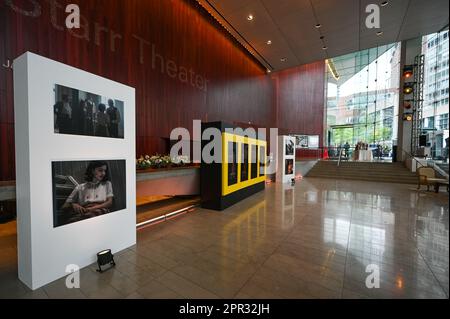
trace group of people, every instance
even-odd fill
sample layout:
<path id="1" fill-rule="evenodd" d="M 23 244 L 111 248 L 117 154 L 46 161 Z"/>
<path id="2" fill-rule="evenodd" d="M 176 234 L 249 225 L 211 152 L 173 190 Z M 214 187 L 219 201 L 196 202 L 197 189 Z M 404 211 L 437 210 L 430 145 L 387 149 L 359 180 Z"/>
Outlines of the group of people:
<path id="1" fill-rule="evenodd" d="M 347 142 L 338 146 L 335 149 L 331 148 L 329 151 L 330 156 L 335 157 L 339 157 L 339 153 L 342 158 L 349 158 L 353 155 L 354 157 L 360 151 L 365 151 L 372 150 L 367 142 L 360 141 L 354 145 L 356 150 L 352 151 L 352 146 Z M 387 146 L 383 147 L 381 144 L 377 144 L 376 148 L 372 152 L 374 157 L 381 159 L 386 152 L 388 153 Z"/>
<path id="2" fill-rule="evenodd" d="M 109 99 L 107 108 L 105 104 L 101 103 L 96 106 L 92 98 L 82 99 L 75 104 L 70 101 L 69 95 L 63 94 L 61 100 L 54 105 L 55 131 L 62 134 L 68 134 L 119 138 L 119 128 L 121 121 L 121 115 L 119 110 L 114 104 L 114 100 Z"/>
<path id="3" fill-rule="evenodd" d="M 360 141 L 355 145 L 355 151 L 364 150 L 368 150 L 369 146 L 367 143 Z"/>

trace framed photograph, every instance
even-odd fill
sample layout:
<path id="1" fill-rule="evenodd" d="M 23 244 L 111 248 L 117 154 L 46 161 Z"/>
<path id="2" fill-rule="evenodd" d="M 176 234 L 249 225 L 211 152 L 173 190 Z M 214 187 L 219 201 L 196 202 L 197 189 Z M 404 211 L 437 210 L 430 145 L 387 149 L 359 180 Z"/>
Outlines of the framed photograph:
<path id="1" fill-rule="evenodd" d="M 228 186 L 234 185 L 237 184 L 238 180 L 237 179 L 238 175 L 238 171 L 237 150 L 237 143 L 235 142 L 229 142 L 228 145 L 228 175 Z"/>
<path id="2" fill-rule="evenodd" d="M 55 98 L 53 107 L 54 119 L 54 132 L 58 134 L 63 134 L 102 137 L 124 139 L 124 102 L 119 100 L 86 92 L 73 88 L 63 86 L 56 84 L 54 90 L 54 96 Z"/>
<path id="3" fill-rule="evenodd" d="M 286 159 L 285 162 L 285 175 L 290 175 L 294 174 L 294 160 L 292 159 Z"/>
<path id="4" fill-rule="evenodd" d="M 286 156 L 290 156 L 294 155 L 294 143 L 292 139 L 286 139 L 285 142 L 285 154 Z"/>
<path id="5" fill-rule="evenodd" d="M 241 144 L 241 164 L 240 162 L 241 170 L 241 182 L 246 181 L 249 179 L 248 169 L 249 167 L 249 145 L 247 144 Z"/>
<path id="6" fill-rule="evenodd" d="M 258 160 L 259 158 L 260 169 L 259 176 L 265 176 L 266 172 L 266 164 L 267 166 L 266 159 L 266 147 L 260 146 L 259 149 L 259 155 Z"/>
<path id="7" fill-rule="evenodd" d="M 308 147 L 311 148 L 319 148 L 319 135 L 312 135 L 308 136 Z"/>
<path id="8" fill-rule="evenodd" d="M 257 151 L 258 147 L 257 145 L 250 145 L 251 159 L 251 179 L 254 179 L 258 177 L 258 162 L 259 160 Z"/>
<path id="9" fill-rule="evenodd" d="M 92 161 L 68 161 L 52 162 L 53 212 L 53 224 L 54 228 L 88 219 L 126 209 L 126 160 L 111 160 L 107 161 L 97 160 Z"/>
<path id="10" fill-rule="evenodd" d="M 302 148 L 308 148 L 309 146 L 308 140 L 308 136 L 306 135 L 296 135 L 296 147 L 297 149 Z"/>

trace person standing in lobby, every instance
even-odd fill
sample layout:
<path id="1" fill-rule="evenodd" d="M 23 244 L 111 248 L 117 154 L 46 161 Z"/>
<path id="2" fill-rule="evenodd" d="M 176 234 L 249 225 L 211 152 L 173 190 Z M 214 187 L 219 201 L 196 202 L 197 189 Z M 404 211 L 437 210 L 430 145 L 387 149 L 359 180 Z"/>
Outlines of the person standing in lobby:
<path id="1" fill-rule="evenodd" d="M 345 157 L 348 158 L 349 158 L 349 153 L 350 145 L 347 141 L 344 146 L 345 153 Z"/>

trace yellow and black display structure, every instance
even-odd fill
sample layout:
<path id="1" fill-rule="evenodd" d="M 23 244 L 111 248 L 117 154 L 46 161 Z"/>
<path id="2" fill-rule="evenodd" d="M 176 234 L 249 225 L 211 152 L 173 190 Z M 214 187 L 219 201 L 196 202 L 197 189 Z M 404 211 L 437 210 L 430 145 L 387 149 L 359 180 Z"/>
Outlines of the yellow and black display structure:
<path id="1" fill-rule="evenodd" d="M 267 144 L 266 140 L 259 139 L 255 137 L 246 136 L 244 131 L 233 126 L 222 122 L 212 122 L 208 123 L 202 123 L 202 135 L 209 128 L 214 128 L 219 130 L 221 134 L 221 162 L 206 163 L 202 155 L 201 170 L 201 193 L 202 207 L 215 210 L 223 210 L 251 195 L 257 193 L 265 188 L 266 175 L 266 158 Z M 202 139 L 202 151 L 213 141 Z"/>

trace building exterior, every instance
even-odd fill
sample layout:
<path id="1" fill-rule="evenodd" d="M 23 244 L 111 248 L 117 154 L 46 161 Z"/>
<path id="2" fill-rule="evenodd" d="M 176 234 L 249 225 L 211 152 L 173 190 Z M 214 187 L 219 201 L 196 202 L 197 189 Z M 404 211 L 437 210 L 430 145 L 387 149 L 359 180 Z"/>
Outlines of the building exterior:
<path id="1" fill-rule="evenodd" d="M 449 137 L 449 47 L 448 30 L 446 31 L 432 34 L 424 36 L 422 42 L 422 53 L 425 57 L 425 71 L 424 98 L 422 127 L 424 131 L 428 136 L 428 144 L 432 149 L 432 154 L 434 158 L 438 158 L 444 157 L 445 139 Z"/>

